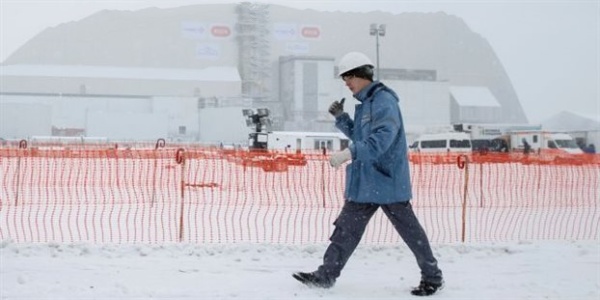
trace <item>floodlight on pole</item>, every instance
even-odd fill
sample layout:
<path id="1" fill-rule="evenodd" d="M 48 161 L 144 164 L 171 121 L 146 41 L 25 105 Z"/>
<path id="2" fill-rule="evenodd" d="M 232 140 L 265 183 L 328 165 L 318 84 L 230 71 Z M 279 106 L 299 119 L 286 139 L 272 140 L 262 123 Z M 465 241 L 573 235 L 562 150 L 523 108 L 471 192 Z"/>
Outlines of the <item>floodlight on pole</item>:
<path id="1" fill-rule="evenodd" d="M 370 25 L 370 35 L 376 37 L 376 56 L 377 80 L 380 80 L 380 71 L 379 60 L 380 62 L 379 55 L 379 36 L 385 36 L 386 30 L 386 25 L 384 24 L 379 24 L 373 23 L 371 24 Z"/>
<path id="2" fill-rule="evenodd" d="M 251 141 L 250 148 L 255 149 L 267 149 L 266 137 L 267 133 L 271 130 L 272 122 L 270 118 L 269 119 L 270 112 L 268 108 L 259 108 L 255 111 L 251 109 L 243 109 L 242 113 L 245 117 L 246 125 L 254 129 L 249 135 L 249 140 Z"/>
<path id="3" fill-rule="evenodd" d="M 257 109 L 257 114 L 262 117 L 270 116 L 269 115 L 269 109 L 265 108 L 261 108 Z"/>

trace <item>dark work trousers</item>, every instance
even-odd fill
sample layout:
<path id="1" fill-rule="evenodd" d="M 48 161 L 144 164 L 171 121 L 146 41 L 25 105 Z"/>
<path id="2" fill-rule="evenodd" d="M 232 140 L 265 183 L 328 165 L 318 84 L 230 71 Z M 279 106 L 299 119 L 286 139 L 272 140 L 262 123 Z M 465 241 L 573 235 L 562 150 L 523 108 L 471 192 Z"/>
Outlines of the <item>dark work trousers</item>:
<path id="1" fill-rule="evenodd" d="M 426 234 L 415 215 L 409 202 L 382 205 L 366 203 L 359 203 L 346 201 L 339 216 L 334 223 L 335 229 L 330 239 L 331 242 L 324 255 L 323 264 L 317 270 L 318 276 L 332 280 L 340 276 L 342 270 L 363 236 L 367 224 L 380 206 L 403 240 L 414 254 L 421 272 L 421 279 L 433 283 L 441 283 L 443 274 L 437 265 L 437 261 L 434 257 Z"/>

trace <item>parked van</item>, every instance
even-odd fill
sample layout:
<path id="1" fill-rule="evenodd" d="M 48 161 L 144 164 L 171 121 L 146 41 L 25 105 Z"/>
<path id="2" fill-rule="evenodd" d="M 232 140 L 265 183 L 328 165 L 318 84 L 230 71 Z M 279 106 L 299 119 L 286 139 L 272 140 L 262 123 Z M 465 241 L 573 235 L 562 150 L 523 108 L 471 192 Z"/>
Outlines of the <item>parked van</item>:
<path id="1" fill-rule="evenodd" d="M 409 148 L 411 151 L 424 153 L 465 152 L 471 152 L 472 150 L 471 140 L 469 134 L 462 132 L 449 132 L 445 133 L 425 134 L 418 137 Z"/>

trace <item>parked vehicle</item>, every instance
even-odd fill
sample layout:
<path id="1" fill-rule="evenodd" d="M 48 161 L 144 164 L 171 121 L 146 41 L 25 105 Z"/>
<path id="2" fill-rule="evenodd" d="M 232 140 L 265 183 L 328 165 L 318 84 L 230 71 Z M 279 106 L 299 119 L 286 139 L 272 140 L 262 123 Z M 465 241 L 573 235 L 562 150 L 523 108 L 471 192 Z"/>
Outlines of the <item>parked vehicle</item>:
<path id="1" fill-rule="evenodd" d="M 341 133 L 325 132 L 302 132 L 272 131 L 274 132 L 263 133 L 254 133 L 251 137 L 249 141 L 251 145 L 257 142 L 260 144 L 263 149 L 274 150 L 281 150 L 293 152 L 312 149 L 317 150 L 327 149 L 327 151 L 339 151 L 348 147 L 349 143 L 349 139 Z M 254 139 L 254 134 L 256 134 L 256 142 Z"/>
<path id="2" fill-rule="evenodd" d="M 424 134 L 417 138 L 409 148 L 413 152 L 427 153 L 462 152 L 471 152 L 472 150 L 471 140 L 469 134 L 462 132 L 448 132 L 444 133 Z"/>
<path id="3" fill-rule="evenodd" d="M 523 152 L 524 148 L 524 140 L 531 146 L 532 153 L 538 153 L 559 155 L 566 154 L 582 154 L 583 152 L 576 143 L 575 139 L 568 134 L 563 133 L 540 131 L 514 131 L 512 132 L 508 132 L 507 137 L 510 152 Z"/>
<path id="4" fill-rule="evenodd" d="M 584 152 L 577 145 L 575 139 L 566 133 L 545 131 L 541 129 L 541 125 L 531 124 L 455 124 L 454 129 L 461 132 L 467 133 L 470 137 L 473 151 L 512 152 L 524 152 L 526 148 L 525 144 L 526 142 L 531 153 L 560 154 L 579 154 Z"/>

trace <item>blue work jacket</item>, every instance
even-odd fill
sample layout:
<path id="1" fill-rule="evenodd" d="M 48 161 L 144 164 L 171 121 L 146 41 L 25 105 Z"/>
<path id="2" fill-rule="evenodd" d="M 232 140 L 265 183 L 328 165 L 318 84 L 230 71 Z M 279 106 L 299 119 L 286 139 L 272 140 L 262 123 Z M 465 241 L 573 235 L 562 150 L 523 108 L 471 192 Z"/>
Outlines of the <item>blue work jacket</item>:
<path id="1" fill-rule="evenodd" d="M 353 121 L 346 112 L 336 118 L 336 127 L 344 133 L 352 142 L 349 147 L 352 155 L 352 162 L 346 166 L 345 195 L 346 201 L 365 203 L 386 204 L 409 201 L 412 197 L 408 156 L 408 151 L 402 117 L 399 107 L 399 99 L 395 92 L 387 87 L 382 83 L 375 81 L 353 96 L 361 103 L 356 105 L 354 119 Z"/>

